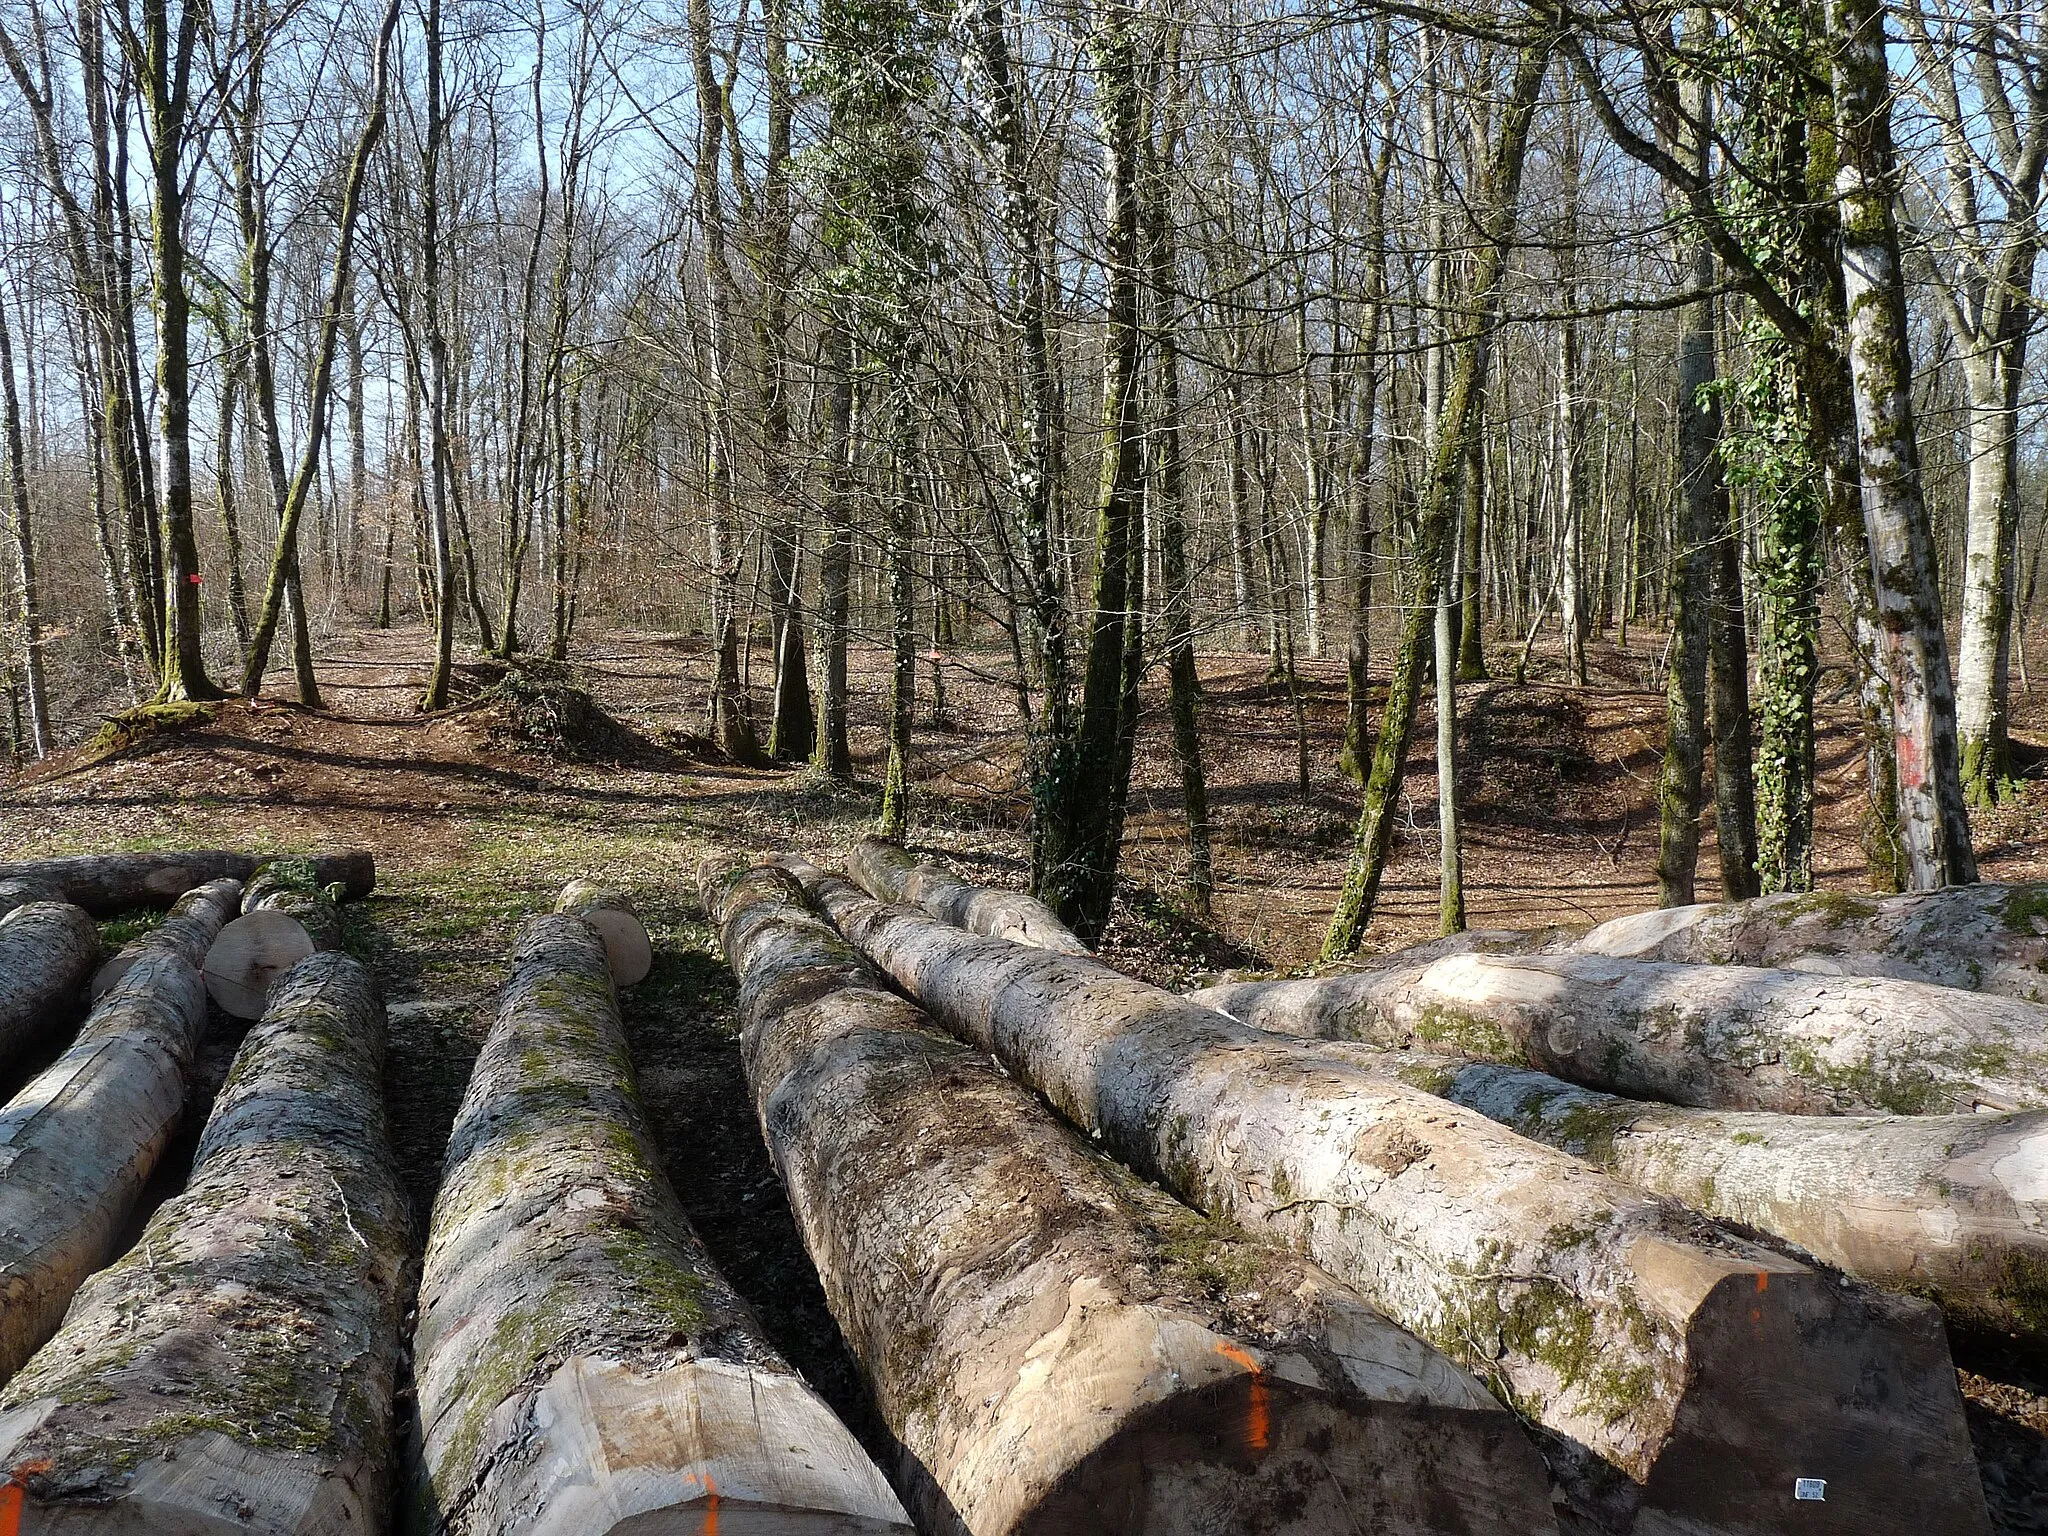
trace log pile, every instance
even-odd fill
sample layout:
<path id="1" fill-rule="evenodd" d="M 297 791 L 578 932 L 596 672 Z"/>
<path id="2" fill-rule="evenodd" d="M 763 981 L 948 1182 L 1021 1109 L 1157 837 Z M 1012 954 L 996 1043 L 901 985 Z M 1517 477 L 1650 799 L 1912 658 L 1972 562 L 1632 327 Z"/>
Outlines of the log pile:
<path id="1" fill-rule="evenodd" d="M 1554 1528 L 1542 1464 L 1511 1418 L 1464 1372 L 1303 1259 L 1216 1229 L 1087 1149 L 1024 1088 L 884 987 L 779 869 L 728 870 L 705 868 L 701 891 L 741 985 L 742 1051 L 764 1133 L 833 1308 L 901 1451 L 902 1485 L 927 1536 L 1206 1531 L 1234 1510 L 1233 1531 L 1537 1534 Z"/>
<path id="2" fill-rule="evenodd" d="M 8 1061 L 78 1018 L 88 979 L 99 961 L 101 950 L 99 930 L 89 914 L 76 904 L 34 900 L 0 916 L 0 1062 Z"/>
<path id="3" fill-rule="evenodd" d="M 1697 966 L 1586 955 L 1465 955 L 1417 965 L 1314 980 L 1234 984 L 1200 991 L 1193 999 L 1261 1030 L 1321 1038 L 1350 1038 L 1386 1047 L 1448 1050 L 1483 1059 L 1530 1066 L 1601 1091 L 1695 1107 L 1811 1114 L 1883 1112 L 1918 1114 L 2048 1108 L 2048 1007 L 1918 982 L 1736 966 Z"/>
<path id="4" fill-rule="evenodd" d="M 409 1219 L 386 1140 L 382 1090 L 384 1014 L 370 977 L 353 959 L 327 953 L 305 961 L 279 983 L 265 1017 L 248 1034 L 206 1126 L 188 1187 L 157 1210 L 132 1252 L 85 1284 L 58 1334 L 14 1380 L 0 1406 L 0 1463 L 18 1470 L 30 1529 L 118 1533 L 258 1532 L 267 1535 L 369 1536 L 386 1528 L 393 1460 L 391 1420 L 410 1265 Z M 142 966 L 183 963 L 155 955 Z"/>
<path id="5" fill-rule="evenodd" d="M 1390 1316 L 1447 1351 L 1542 1428 L 1554 1472 L 1578 1511 L 1610 1530 L 1985 1532 L 1989 1525 L 1938 1313 L 1931 1306 L 1839 1282 L 1414 1087 L 1247 1027 L 1082 958 L 988 940 L 867 899 L 846 883 L 801 870 L 806 888 L 853 943 L 949 1029 L 993 1054 L 1117 1156 L 1207 1212 L 1292 1241 Z M 1824 1507 L 1792 1513 L 1799 1479 L 1825 1481 Z"/>
<path id="6" fill-rule="evenodd" d="M 458 1536 L 714 1530 L 908 1534 L 900 1503 L 858 1443 L 776 1352 L 698 1243 L 655 1159 L 640 1110 L 603 942 L 588 922 L 554 913 L 528 921 L 513 944 L 510 977 L 454 1126 L 426 1250 L 414 1347 L 424 1456 L 423 1528 Z"/>
<path id="7" fill-rule="evenodd" d="M 246 882 L 266 860 L 264 856 L 211 850 L 165 853 L 70 856 L 0 864 L 0 882 L 24 880 L 55 890 L 96 917 L 106 917 L 139 908 L 166 908 L 178 895 L 215 879 L 230 878 Z M 322 888 L 339 883 L 347 900 L 364 900 L 375 888 L 374 859 L 367 851 L 311 857 L 315 882 Z"/>
<path id="8" fill-rule="evenodd" d="M 207 1014 L 200 974 L 175 951 L 160 949 L 142 956 L 95 1006 L 70 1049 L 0 1111 L 0 1381 L 12 1375 L 56 1328 L 81 1280 L 112 1258 L 144 1186 L 181 1117 L 187 1097 L 187 1075 Z"/>
<path id="9" fill-rule="evenodd" d="M 875 899 L 920 907 L 934 917 L 977 934 L 1065 953 L 1088 954 L 1088 947 L 1045 904 L 1024 893 L 967 883 L 935 864 L 918 861 L 897 844 L 872 836 L 860 840 L 847 859 L 848 875 Z"/>
<path id="10" fill-rule="evenodd" d="M 1777 895 L 1751 901 L 1666 908 L 1634 914 L 1595 926 L 1571 947 L 1581 953 L 1706 965 L 1784 966 L 1828 974 L 1881 976 L 1985 992 L 2048 1004 L 2048 883 L 2004 885 L 1989 882 L 1883 897 L 1824 892 Z"/>

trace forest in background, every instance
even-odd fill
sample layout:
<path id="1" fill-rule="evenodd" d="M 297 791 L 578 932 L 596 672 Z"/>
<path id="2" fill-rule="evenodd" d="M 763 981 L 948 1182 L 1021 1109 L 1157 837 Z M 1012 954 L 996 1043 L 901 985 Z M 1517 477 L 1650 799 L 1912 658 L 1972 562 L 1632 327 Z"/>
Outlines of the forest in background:
<path id="1" fill-rule="evenodd" d="M 1164 673 L 1187 818 L 1186 894 L 1199 909 L 1212 883 L 1197 650 L 1261 654 L 1290 685 L 1301 657 L 1344 655 L 1352 682 L 1343 757 L 1364 790 L 1350 872 L 1325 949 L 1356 949 L 1379 894 L 1405 750 L 1425 693 L 1438 723 L 1444 927 L 1462 926 L 1455 691 L 1549 631 L 1574 681 L 1591 635 L 1633 632 L 1667 704 L 1657 875 L 1666 902 L 1812 884 L 1815 697 L 1858 700 L 1871 790 L 1866 842 L 1879 881 L 1918 888 L 1974 878 L 1968 814 L 2009 782 L 2008 716 L 2048 522 L 2036 305 L 2048 110 L 2048 21 L 2021 4 L 1369 7 L 916 5 L 848 0 L 572 7 L 0 2 L 0 376 L 4 376 L 9 718 L 17 756 L 80 738 L 111 708 L 257 693 L 276 660 L 317 706 L 316 634 L 425 619 L 436 641 L 422 708 L 446 706 L 457 648 L 563 657 L 592 626 L 700 631 L 717 656 L 707 730 L 726 757 L 849 776 L 846 648 L 867 637 L 893 649 L 883 827 L 904 828 L 913 712 L 945 713 L 943 657 L 1003 676 L 1026 734 L 1034 884 L 1085 935 L 1108 919 L 1143 681 Z M 1698 873 L 1701 813 L 1712 809 L 1720 868 Z"/>

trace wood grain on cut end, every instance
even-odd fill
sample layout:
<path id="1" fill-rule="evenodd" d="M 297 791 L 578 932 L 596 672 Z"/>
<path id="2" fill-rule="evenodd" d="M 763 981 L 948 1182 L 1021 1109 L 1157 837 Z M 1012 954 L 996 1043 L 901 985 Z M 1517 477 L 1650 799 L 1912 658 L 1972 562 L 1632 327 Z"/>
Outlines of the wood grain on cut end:
<path id="1" fill-rule="evenodd" d="M 312 938 L 296 917 L 279 910 L 261 909 L 247 912 L 223 926 L 208 951 L 204 970 L 207 990 L 221 1010 L 238 1019 L 253 1019 L 263 1015 L 271 989 L 278 979 L 317 950 Z"/>

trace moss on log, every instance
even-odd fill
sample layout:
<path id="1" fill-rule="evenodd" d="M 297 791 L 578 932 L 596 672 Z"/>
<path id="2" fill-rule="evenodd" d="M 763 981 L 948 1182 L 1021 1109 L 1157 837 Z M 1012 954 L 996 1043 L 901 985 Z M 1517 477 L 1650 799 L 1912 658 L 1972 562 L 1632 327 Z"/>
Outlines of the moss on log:
<path id="1" fill-rule="evenodd" d="M 1083 1146 L 1029 1091 L 886 988 L 780 870 L 708 865 L 699 881 L 741 982 L 742 1051 L 766 1138 L 833 1307 L 902 1449 L 901 1477 L 928 1536 L 1100 1533 L 1498 1533 L 1527 1536 L 1554 1528 L 1543 1465 L 1519 1427 L 1474 1379 L 1304 1259 L 1201 1218 Z"/>
<path id="2" fill-rule="evenodd" d="M 2048 1107 L 2048 1007 L 1916 982 L 1735 966 L 1696 966 L 1585 955 L 1461 955 L 1422 965 L 1312 981 L 1236 984 L 1197 992 L 1194 999 L 1255 1027 L 1276 1032 L 1443 1050 L 1536 1068 L 1602 1091 L 1696 1107 L 1812 1114 L 1879 1112 L 1922 1114 Z"/>
<path id="3" fill-rule="evenodd" d="M 0 1406 L 0 1456 L 9 1467 L 35 1466 L 24 1482 L 28 1530 L 185 1536 L 234 1531 L 270 1536 L 369 1536 L 386 1528 L 392 1469 L 392 1414 L 410 1267 L 409 1217 L 387 1142 L 382 1093 L 384 1014 L 373 983 L 357 961 L 332 953 L 308 959 L 282 980 L 263 1019 L 247 1034 L 208 1121 L 187 1188 L 158 1209 L 132 1252 L 82 1287 L 62 1328 L 14 1380 Z"/>
<path id="4" fill-rule="evenodd" d="M 188 1070 L 206 1019 L 205 993 L 197 970 L 167 948 L 143 956 L 95 1006 L 70 1049 L 0 1111 L 0 1380 L 11 1376 L 56 1328 L 80 1281 L 113 1257 L 144 1186 L 186 1107 Z"/>
<path id="5" fill-rule="evenodd" d="M 528 921 L 513 943 L 510 976 L 454 1125 L 426 1250 L 414 1347 L 425 1466 L 418 1528 L 458 1536 L 586 1536 L 724 1527 L 751 1532 L 908 1533 L 897 1498 L 857 1442 L 774 1350 L 692 1233 L 648 1143 L 602 940 L 582 918 L 554 913 Z"/>
<path id="6" fill-rule="evenodd" d="M 0 882 L 26 879 L 62 892 L 66 898 L 99 918 L 139 908 L 165 908 L 182 893 L 213 880 L 227 878 L 247 881 L 267 858 L 215 849 L 164 853 L 67 856 L 0 864 Z M 366 850 L 310 857 L 318 886 L 342 885 L 346 900 L 362 900 L 376 888 L 374 857 Z"/>

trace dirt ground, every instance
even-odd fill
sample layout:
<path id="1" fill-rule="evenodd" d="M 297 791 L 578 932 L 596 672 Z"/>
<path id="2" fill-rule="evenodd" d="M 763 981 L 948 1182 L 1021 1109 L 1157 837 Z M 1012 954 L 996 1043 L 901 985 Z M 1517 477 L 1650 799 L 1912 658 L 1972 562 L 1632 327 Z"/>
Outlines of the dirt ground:
<path id="1" fill-rule="evenodd" d="M 431 1202 L 451 1121 L 485 1030 L 510 932 L 573 876 L 599 876 L 632 891 L 656 941 L 656 969 L 624 1002 L 643 1093 L 674 1183 L 706 1244 L 787 1355 L 874 1446 L 882 1440 L 759 1139 L 734 1043 L 733 986 L 693 894 L 696 862 L 712 848 L 797 849 L 829 857 L 870 825 L 878 801 L 885 671 L 878 652 L 854 657 L 856 785 L 837 788 L 800 769 L 750 771 L 702 760 L 686 737 L 703 730 L 708 664 L 701 641 L 646 633 L 595 635 L 578 647 L 577 675 L 638 738 L 621 762 L 581 762 L 525 747 L 485 708 L 417 716 L 427 639 L 417 630 L 349 632 L 322 647 L 323 712 L 272 702 L 227 705 L 213 722 L 100 764 L 66 756 L 0 783 L 0 856 L 212 845 L 265 851 L 368 846 L 378 855 L 379 891 L 348 912 L 349 943 L 379 970 L 392 1010 L 387 1094 L 399 1156 L 423 1219 Z M 1205 656 L 1207 760 L 1217 834 L 1217 896 L 1207 924 L 1185 913 L 1185 825 L 1161 696 L 1150 696 L 1135 774 L 1123 884 L 1104 957 L 1157 983 L 1179 987 L 1222 968 L 1289 969 L 1312 960 L 1345 870 L 1357 794 L 1334 766 L 1345 706 L 1341 661 L 1305 659 L 1300 671 L 1310 785 L 1297 784 L 1301 748 L 1286 685 L 1268 681 L 1263 657 Z M 1655 787 L 1664 712 L 1645 638 L 1632 653 L 1597 645 L 1593 687 L 1565 689 L 1539 665 L 1530 685 L 1479 684 L 1462 689 L 1460 739 L 1469 916 L 1474 927 L 1590 922 L 1655 904 Z M 915 840 L 990 882 L 1022 884 L 1027 856 L 1017 773 L 1025 738 L 999 656 L 961 655 L 944 664 L 948 721 L 919 718 Z M 2001 1532 L 2048 1533 L 2048 1361 L 2001 1339 L 1954 1340 L 1985 1483 Z M 1435 734 L 1426 707 L 1402 791 L 1403 820 L 1371 946 L 1392 949 L 1436 933 Z M 1863 777 L 1849 704 L 1824 704 L 1818 868 L 1824 886 L 1860 888 Z M 1984 877 L 2008 880 L 2048 875 L 2048 785 L 2029 779 L 1977 828 Z M 2048 725 L 2046 697 L 2019 702 L 2025 737 Z M 213 1075 L 223 1074 L 235 1040 L 223 1027 L 207 1048 Z M 1712 829 L 1700 857 L 1702 897 L 1715 894 Z M 176 1157 L 157 1180 L 161 1196 L 183 1179 Z"/>

